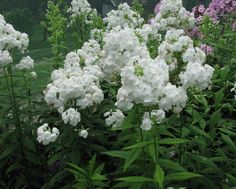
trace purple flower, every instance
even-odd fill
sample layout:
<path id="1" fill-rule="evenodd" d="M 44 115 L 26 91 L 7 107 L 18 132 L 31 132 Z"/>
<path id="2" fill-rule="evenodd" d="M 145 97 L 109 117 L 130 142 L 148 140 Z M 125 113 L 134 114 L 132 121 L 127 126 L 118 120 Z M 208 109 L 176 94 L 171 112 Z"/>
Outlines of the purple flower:
<path id="1" fill-rule="evenodd" d="M 198 27 L 194 27 L 193 29 L 188 32 L 188 34 L 191 38 L 195 38 L 193 37 L 198 38 L 200 39 L 203 38 L 202 34 L 200 33 L 202 32 L 200 32 Z"/>
<path id="2" fill-rule="evenodd" d="M 213 55 L 214 51 L 214 48 L 211 46 L 205 44 L 201 44 L 200 47 L 200 49 L 204 51 L 206 54 L 207 55 Z"/>
<path id="3" fill-rule="evenodd" d="M 156 14 L 159 13 L 160 9 L 160 5 L 161 3 L 159 1 L 158 5 L 157 3 L 154 9 L 154 13 Z"/>
<path id="4" fill-rule="evenodd" d="M 198 10 L 200 13 L 204 13 L 205 9 L 204 5 L 200 5 L 198 8 Z"/>

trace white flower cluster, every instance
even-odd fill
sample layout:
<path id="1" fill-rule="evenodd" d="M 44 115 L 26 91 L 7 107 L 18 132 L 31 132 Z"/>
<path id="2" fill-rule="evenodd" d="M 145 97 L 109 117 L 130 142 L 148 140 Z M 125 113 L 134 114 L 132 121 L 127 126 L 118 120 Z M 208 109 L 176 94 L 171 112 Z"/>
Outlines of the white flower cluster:
<path id="1" fill-rule="evenodd" d="M 67 103 L 72 103 L 82 109 L 97 104 L 101 103 L 104 97 L 103 92 L 100 88 L 99 81 L 103 75 L 100 69 L 97 65 L 92 65 L 86 66 L 82 68 L 80 65 L 80 57 L 76 52 L 72 52 L 67 55 L 65 62 L 64 69 L 61 68 L 53 71 L 52 76 L 52 83 L 48 84 L 47 88 L 44 92 L 45 96 L 45 99 L 48 104 L 52 105 L 60 111 L 63 111 L 64 107 Z"/>
<path id="2" fill-rule="evenodd" d="M 151 119 L 150 116 L 149 112 L 145 112 L 143 116 L 142 122 L 140 126 L 141 129 L 142 127 L 142 129 L 147 131 L 151 129 L 152 128 L 152 124 L 153 124 Z"/>
<path id="3" fill-rule="evenodd" d="M 165 117 L 165 113 L 162 109 L 158 110 L 155 109 L 150 112 L 145 112 L 142 119 L 142 124 L 141 122 L 140 128 L 142 128 L 142 129 L 147 131 L 150 130 L 155 122 L 158 124 L 162 122 Z"/>
<path id="4" fill-rule="evenodd" d="M 88 136 L 88 131 L 86 129 L 82 129 L 79 133 L 79 136 L 83 138 L 87 138 Z"/>
<path id="5" fill-rule="evenodd" d="M 29 56 L 25 57 L 23 57 L 19 64 L 16 65 L 16 68 L 20 70 L 29 70 L 34 68 L 34 60 Z"/>
<path id="6" fill-rule="evenodd" d="M 159 109 L 161 110 L 157 110 L 155 109 L 151 111 L 151 116 L 152 120 L 153 120 L 157 123 L 161 123 L 165 117 L 165 112 L 163 110 Z"/>
<path id="7" fill-rule="evenodd" d="M 16 31 L 12 25 L 7 23 L 6 22 L 3 16 L 0 13 L 0 66 L 4 66 L 10 64 L 13 60 L 13 59 L 9 51 L 16 48 L 21 52 L 24 53 L 27 49 L 29 42 L 28 35 L 24 33 L 20 33 L 19 31 Z"/>
<path id="8" fill-rule="evenodd" d="M 194 86 L 200 89 L 205 89 L 210 85 L 212 76 L 214 71 L 214 68 L 213 68 L 209 65 L 208 64 L 202 65 L 198 63 L 195 63 L 189 62 L 186 67 L 186 71 L 180 74 L 180 79 L 183 86 L 183 87 L 187 88 L 193 86 Z"/>
<path id="9" fill-rule="evenodd" d="M 186 105 L 188 98 L 186 90 L 190 87 L 196 87 L 200 89 L 204 89 L 208 87 L 214 70 L 211 66 L 204 64 L 206 57 L 205 53 L 198 48 L 194 48 L 193 41 L 187 36 L 185 36 L 185 30 L 194 26 L 194 20 L 193 16 L 183 8 L 181 0 L 162 0 L 159 13 L 156 16 L 153 23 L 142 25 L 143 19 L 126 4 L 121 4 L 116 11 L 111 11 L 104 20 L 107 24 L 107 28 L 99 40 L 92 39 L 85 43 L 82 48 L 74 52 L 69 53 L 66 57 L 64 67 L 54 71 L 52 74 L 52 83 L 48 85 L 45 91 L 45 99 L 47 103 L 53 105 L 62 115 L 64 122 L 73 125 L 77 125 L 81 118 L 79 112 L 71 107 L 78 107 L 78 109 L 83 109 L 103 102 L 104 95 L 100 85 L 100 81 L 115 82 L 120 87 L 116 95 L 117 100 L 115 103 L 118 109 L 114 111 L 109 111 L 104 114 L 106 124 L 115 127 L 121 126 L 125 116 L 121 111 L 128 111 L 138 104 L 150 107 L 150 112 L 145 112 L 140 127 L 145 130 L 151 130 L 153 123 L 161 123 L 165 117 L 165 111 L 172 111 L 179 113 Z M 158 54 L 155 59 L 151 58 L 149 53 L 147 44 L 150 35 L 158 39 L 161 44 L 157 50 Z M 80 136 L 86 138 L 87 136 L 87 130 L 82 130 Z M 82 6 L 78 3 L 76 11 Z M 65 107 L 71 108 L 63 113 Z M 164 40 L 162 40 L 161 34 L 165 34 Z M 83 2 L 73 0 L 74 4 L 77 2 Z M 101 32 L 96 30 L 94 33 Z M 88 7 L 86 2 L 84 6 Z M 98 44 L 102 41 L 102 45 Z M 177 73 L 174 72 L 175 68 Z"/>
<path id="10" fill-rule="evenodd" d="M 11 56 L 9 52 L 10 51 L 4 50 L 5 51 L 0 50 L 0 66 L 4 66 L 9 64 L 13 61 Z"/>
<path id="11" fill-rule="evenodd" d="M 67 11 L 72 13 L 72 17 L 74 17 L 79 16 L 79 15 L 84 13 L 88 13 L 93 10 L 95 9 L 91 9 L 91 7 L 88 1 L 86 0 L 72 0 L 71 5 L 72 6 L 68 9 L 69 10 Z"/>
<path id="12" fill-rule="evenodd" d="M 141 27 L 143 28 L 136 28 L 135 31 L 139 38 L 140 37 L 141 37 L 141 41 L 145 43 L 144 44 L 148 42 L 150 36 L 151 37 L 152 37 L 158 40 L 159 41 L 161 41 L 161 34 L 157 33 L 160 31 L 158 31 L 158 27 L 156 27 L 156 24 L 145 24 Z"/>
<path id="13" fill-rule="evenodd" d="M 181 87 L 175 87 L 177 86 L 170 84 L 172 83 L 168 83 L 163 89 L 162 91 L 164 96 L 161 99 L 159 103 L 159 107 L 164 110 L 167 111 L 173 109 L 174 112 L 178 113 L 182 111 L 182 107 L 183 109 L 186 105 L 187 97 L 186 91 Z"/>
<path id="14" fill-rule="evenodd" d="M 137 12 L 133 11 L 127 3 L 123 3 L 118 6 L 118 10 L 113 10 L 108 13 L 106 18 L 104 18 L 104 22 L 107 23 L 107 29 L 109 30 L 115 27 L 119 26 L 122 28 L 127 28 L 125 27 L 134 28 L 141 26 L 144 21 L 144 20 Z"/>
<path id="15" fill-rule="evenodd" d="M 90 39 L 89 41 L 84 43 L 81 49 L 80 48 L 77 52 L 80 57 L 81 61 L 83 61 L 86 66 L 96 64 L 98 65 L 101 57 L 103 56 L 103 51 L 101 49 L 100 45 L 96 40 Z"/>
<path id="16" fill-rule="evenodd" d="M 40 126 L 37 130 L 37 136 L 38 134 L 37 138 L 38 142 L 44 144 L 42 145 L 47 145 L 51 142 L 55 142 L 55 141 L 57 138 L 59 134 L 60 134 L 58 129 L 54 127 L 51 129 L 46 122 L 44 125 Z"/>
<path id="17" fill-rule="evenodd" d="M 177 29 L 172 29 L 167 32 L 164 40 L 161 44 L 158 49 L 159 57 L 160 57 L 166 60 L 170 67 L 170 71 L 172 71 L 176 68 L 182 67 L 182 64 L 187 63 L 185 70 L 180 73 L 179 78 L 180 76 L 180 82 L 186 90 L 188 87 L 196 87 L 201 90 L 206 88 L 209 86 L 213 73 L 214 69 L 210 65 L 204 64 L 206 57 L 205 53 L 198 47 L 194 48 L 192 39 L 184 35 L 184 30 Z"/>
<path id="18" fill-rule="evenodd" d="M 114 110 L 116 111 L 112 111 L 112 110 L 105 113 L 104 112 L 104 117 L 106 117 L 105 121 L 108 126 L 112 125 L 113 128 L 118 127 L 120 127 L 122 124 L 125 118 L 124 114 L 118 109 Z"/>
<path id="19" fill-rule="evenodd" d="M 143 56 L 147 56 L 148 52 L 148 51 L 145 46 L 141 46 L 139 41 L 135 34 L 133 29 L 129 28 L 121 29 L 123 28 L 117 27 L 115 28 L 105 35 L 104 39 L 104 43 L 105 43 L 103 48 L 104 52 L 104 56 L 102 61 L 101 62 L 101 67 L 104 73 L 106 78 L 110 78 L 115 74 L 120 74 L 122 68 L 124 68 L 129 60 L 133 57 L 137 55 Z"/>
<path id="20" fill-rule="evenodd" d="M 168 66 L 164 60 L 156 61 L 147 56 L 145 58 L 137 56 L 132 58 L 126 66 L 122 69 L 121 74 L 121 80 L 122 86 L 119 90 L 117 96 L 117 102 L 116 104 L 119 109 L 126 110 L 130 110 L 133 106 L 134 103 L 138 104 L 142 104 L 146 106 L 158 104 L 159 99 L 162 95 L 162 88 L 168 83 L 169 79 L 169 73 Z"/>
<path id="21" fill-rule="evenodd" d="M 70 125 L 75 126 L 81 121 L 81 116 L 79 112 L 75 109 L 73 108 L 69 108 L 69 109 L 61 114 L 63 120 L 65 124 L 69 123 Z"/>
<path id="22" fill-rule="evenodd" d="M 159 29 L 163 31 L 166 31 L 173 28 L 180 29 L 186 29 L 186 30 L 194 27 L 195 23 L 195 19 L 193 13 L 188 12 L 183 6 L 182 4 L 182 0 L 162 0 L 160 3 L 160 10 L 155 17 L 155 20 L 157 24 Z"/>

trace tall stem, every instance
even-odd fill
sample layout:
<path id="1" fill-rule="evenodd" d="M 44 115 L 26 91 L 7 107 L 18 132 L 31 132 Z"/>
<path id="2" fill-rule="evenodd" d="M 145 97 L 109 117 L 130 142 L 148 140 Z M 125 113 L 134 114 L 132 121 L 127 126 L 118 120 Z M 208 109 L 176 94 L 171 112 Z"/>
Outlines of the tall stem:
<path id="1" fill-rule="evenodd" d="M 12 97 L 12 104 L 14 109 L 13 114 L 16 124 L 16 127 L 19 141 L 21 150 L 21 152 L 23 160 L 25 160 L 25 157 L 23 143 L 23 138 L 21 129 L 21 125 L 20 118 L 18 112 L 19 114 L 19 111 L 16 98 L 14 86 L 13 80 L 12 69 L 10 65 L 9 67 L 10 81 Z"/>
<path id="2" fill-rule="evenodd" d="M 147 166 L 146 165 L 146 157 L 144 147 L 142 147 L 142 152 L 143 162 L 144 170 L 146 170 Z M 141 128 L 139 127 L 140 136 L 141 140 L 141 142 L 144 142 L 143 132 Z M 138 115 L 139 125 L 141 125 L 141 118 L 140 114 L 139 107 L 137 107 Z M 144 172 L 145 175 L 145 171 Z"/>

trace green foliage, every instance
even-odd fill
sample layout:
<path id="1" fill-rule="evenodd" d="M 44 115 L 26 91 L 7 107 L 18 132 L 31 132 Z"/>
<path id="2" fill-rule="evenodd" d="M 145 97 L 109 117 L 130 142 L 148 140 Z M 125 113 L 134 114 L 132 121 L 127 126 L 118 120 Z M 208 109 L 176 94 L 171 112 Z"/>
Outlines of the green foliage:
<path id="1" fill-rule="evenodd" d="M 67 170 L 73 174 L 75 178 L 75 182 L 73 188 L 80 189 L 90 189 L 95 188 L 99 189 L 100 188 L 104 188 L 108 186 L 105 182 L 108 179 L 102 174 L 104 167 L 104 163 L 96 167 L 95 164 L 96 160 L 96 156 L 95 154 L 89 162 L 88 166 L 84 169 L 76 165 L 69 163 L 68 162 L 69 168 L 66 168 L 66 171 Z"/>
<path id="2" fill-rule="evenodd" d="M 66 19 L 62 12 L 60 10 L 60 6 L 59 8 L 60 2 L 58 3 L 57 4 L 52 1 L 49 0 L 48 2 L 47 13 L 45 14 L 46 20 L 43 24 L 47 29 L 50 34 L 50 36 L 48 39 L 50 42 L 52 46 L 52 51 L 54 55 L 55 61 L 59 61 L 62 60 L 66 52 L 65 38 L 66 26 Z"/>
<path id="3" fill-rule="evenodd" d="M 133 10 L 141 15 L 142 15 L 144 10 L 143 6 L 140 2 L 139 0 L 132 0 L 132 8 Z"/>

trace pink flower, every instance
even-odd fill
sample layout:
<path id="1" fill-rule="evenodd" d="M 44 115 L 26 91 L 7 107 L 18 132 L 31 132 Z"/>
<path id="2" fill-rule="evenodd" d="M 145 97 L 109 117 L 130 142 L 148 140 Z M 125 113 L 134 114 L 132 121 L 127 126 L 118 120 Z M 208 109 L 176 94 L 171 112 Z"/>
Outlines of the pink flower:
<path id="1" fill-rule="evenodd" d="M 205 44 L 201 44 L 200 47 L 200 49 L 204 51 L 207 55 L 213 55 L 214 52 L 214 48 L 211 46 Z"/>

